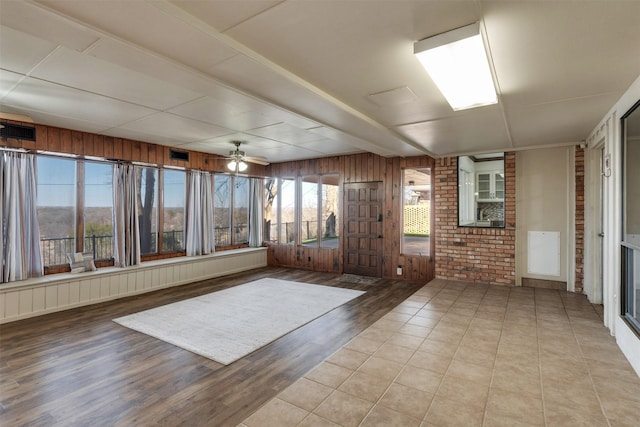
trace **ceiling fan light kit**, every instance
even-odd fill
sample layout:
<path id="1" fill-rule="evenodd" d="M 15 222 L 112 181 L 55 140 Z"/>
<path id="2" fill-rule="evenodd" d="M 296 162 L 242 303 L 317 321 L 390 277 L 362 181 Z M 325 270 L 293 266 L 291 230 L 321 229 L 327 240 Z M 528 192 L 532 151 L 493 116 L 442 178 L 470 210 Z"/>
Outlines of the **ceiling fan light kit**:
<path id="1" fill-rule="evenodd" d="M 230 171 L 234 171 L 243 172 L 248 168 L 248 166 L 244 161 L 240 160 L 241 161 L 231 160 L 227 165 L 227 166 Z"/>
<path id="2" fill-rule="evenodd" d="M 238 150 L 242 142 L 240 141 L 232 141 L 236 148 L 236 149 L 229 152 L 229 158 L 230 160 L 227 164 L 227 168 L 231 171 L 236 173 L 246 171 L 249 165 L 244 161 L 246 154 L 244 151 Z"/>

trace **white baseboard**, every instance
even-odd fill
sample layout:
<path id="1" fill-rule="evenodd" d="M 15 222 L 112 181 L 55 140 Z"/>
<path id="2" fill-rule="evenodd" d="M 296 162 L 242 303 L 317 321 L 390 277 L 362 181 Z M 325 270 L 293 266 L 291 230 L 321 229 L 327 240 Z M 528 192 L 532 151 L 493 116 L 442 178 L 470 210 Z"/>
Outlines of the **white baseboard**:
<path id="1" fill-rule="evenodd" d="M 616 317 L 616 341 L 621 350 L 632 366 L 638 376 L 640 377 L 640 339 L 621 317 Z"/>

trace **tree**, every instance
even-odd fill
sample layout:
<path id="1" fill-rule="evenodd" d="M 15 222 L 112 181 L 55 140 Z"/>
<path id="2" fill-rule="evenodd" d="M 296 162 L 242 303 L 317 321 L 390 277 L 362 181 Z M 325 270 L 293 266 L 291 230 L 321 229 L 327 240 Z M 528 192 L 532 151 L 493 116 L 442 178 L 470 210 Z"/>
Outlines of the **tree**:
<path id="1" fill-rule="evenodd" d="M 270 236 L 272 217 L 272 209 L 274 201 L 277 195 L 278 189 L 277 182 L 276 178 L 268 178 L 265 184 L 266 196 L 264 215 L 264 240 L 267 241 L 271 240 Z"/>

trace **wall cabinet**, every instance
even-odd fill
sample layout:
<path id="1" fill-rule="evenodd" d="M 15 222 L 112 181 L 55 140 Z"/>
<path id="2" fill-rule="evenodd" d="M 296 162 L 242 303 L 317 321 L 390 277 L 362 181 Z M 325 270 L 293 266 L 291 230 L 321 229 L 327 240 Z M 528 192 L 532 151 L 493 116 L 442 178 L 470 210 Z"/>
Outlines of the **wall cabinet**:
<path id="1" fill-rule="evenodd" d="M 504 200 L 504 190 L 505 186 L 504 181 L 504 173 L 501 171 L 489 171 L 485 172 L 480 172 L 476 174 L 477 202 L 499 202 Z"/>

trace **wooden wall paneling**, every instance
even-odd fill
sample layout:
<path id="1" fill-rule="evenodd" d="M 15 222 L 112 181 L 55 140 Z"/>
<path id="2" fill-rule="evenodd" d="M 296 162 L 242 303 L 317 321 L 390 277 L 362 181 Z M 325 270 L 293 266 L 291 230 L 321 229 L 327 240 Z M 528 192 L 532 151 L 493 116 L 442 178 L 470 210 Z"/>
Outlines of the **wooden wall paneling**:
<path id="1" fill-rule="evenodd" d="M 387 179 L 393 175 L 388 173 L 393 169 L 393 159 L 385 159 L 385 169 L 384 184 L 385 192 L 384 196 L 383 229 L 383 277 L 391 277 L 391 271 L 394 261 L 392 254 L 392 231 L 393 211 L 392 202 L 393 184 L 392 179 Z"/>
<path id="2" fill-rule="evenodd" d="M 35 150 L 47 150 L 48 144 L 48 132 L 50 128 L 46 126 L 36 125 L 36 135 Z"/>
<path id="3" fill-rule="evenodd" d="M 154 144 L 147 144 L 147 161 L 150 163 L 157 164 L 158 162 L 158 146 Z"/>
<path id="4" fill-rule="evenodd" d="M 72 147 L 71 149 L 73 153 L 80 155 L 85 155 L 85 149 L 83 141 L 83 132 L 76 131 L 72 131 L 71 133 L 71 137 Z"/>
<path id="5" fill-rule="evenodd" d="M 203 157 L 203 153 L 195 152 L 190 152 L 189 155 L 189 162 L 187 167 L 184 162 L 182 162 L 184 167 L 191 169 L 199 170 L 203 170 L 204 162 Z"/>
<path id="6" fill-rule="evenodd" d="M 143 143 L 139 141 L 130 140 L 126 140 L 126 144 L 130 146 L 130 155 L 131 159 L 138 159 L 143 162 L 148 163 L 148 154 L 145 149 L 143 156 Z"/>
<path id="7" fill-rule="evenodd" d="M 398 258 L 400 255 L 400 229 L 402 222 L 402 170 L 400 167 L 400 158 L 396 157 L 390 160 L 392 170 L 388 173 L 391 178 L 391 191 L 389 195 L 391 199 L 391 220 L 389 224 L 389 239 L 391 246 L 390 251 L 392 262 L 392 267 L 389 271 L 390 277 L 396 277 L 396 269 L 398 265 L 402 265 Z"/>
<path id="8" fill-rule="evenodd" d="M 419 261 L 419 257 L 413 256 L 405 256 L 405 269 L 409 280 L 416 280 L 420 277 Z"/>
<path id="9" fill-rule="evenodd" d="M 113 149 L 113 153 L 112 157 L 118 159 L 127 160 L 124 158 L 123 149 L 123 140 L 120 138 L 113 138 L 112 143 Z"/>
<path id="10" fill-rule="evenodd" d="M 115 157 L 114 144 L 114 140 L 115 138 L 109 136 L 105 136 L 103 140 L 103 154 L 102 156 L 106 158 L 117 158 Z"/>
<path id="11" fill-rule="evenodd" d="M 95 135 L 95 133 L 92 137 L 93 152 L 94 154 L 92 155 L 99 157 L 104 157 L 106 158 L 105 154 L 104 145 L 104 136 L 102 135 Z"/>
<path id="12" fill-rule="evenodd" d="M 65 129 L 61 129 L 59 134 L 60 140 L 59 151 L 66 153 L 73 153 L 73 147 L 72 134 L 71 130 Z"/>
<path id="13" fill-rule="evenodd" d="M 122 145 L 122 159 L 128 161 L 143 161 L 141 160 L 139 155 L 134 157 L 133 154 L 133 141 L 126 139 L 121 139 Z"/>
<path id="14" fill-rule="evenodd" d="M 88 156 L 96 156 L 94 146 L 93 138 L 92 134 L 82 132 L 82 142 L 84 154 Z"/>
<path id="15" fill-rule="evenodd" d="M 400 159 L 397 158 L 392 159 L 393 163 L 392 194 L 392 206 L 393 212 L 391 226 L 392 254 L 395 256 L 400 254 L 401 250 L 400 240 L 401 236 L 402 216 L 402 205 L 403 201 L 401 192 L 402 188 L 402 171 L 400 167 Z"/>
<path id="16" fill-rule="evenodd" d="M 59 141 L 59 137 L 60 129 L 56 128 L 49 128 L 47 134 L 47 141 L 44 150 L 55 151 L 56 149 L 60 149 Z"/>

